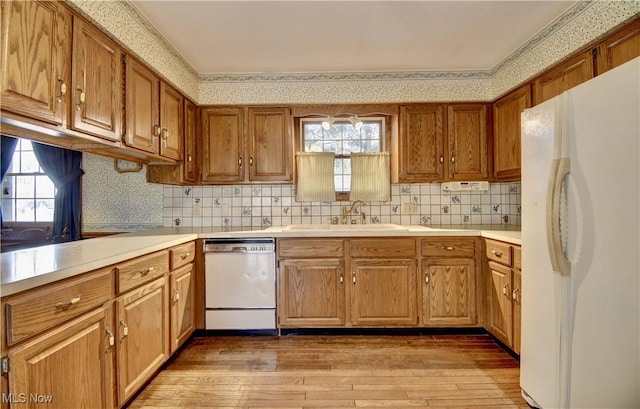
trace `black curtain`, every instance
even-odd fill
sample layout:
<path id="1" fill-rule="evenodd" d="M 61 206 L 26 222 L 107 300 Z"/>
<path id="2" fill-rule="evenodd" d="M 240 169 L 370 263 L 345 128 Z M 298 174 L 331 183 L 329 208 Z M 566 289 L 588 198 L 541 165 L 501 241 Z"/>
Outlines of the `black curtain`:
<path id="1" fill-rule="evenodd" d="M 81 239 L 80 213 L 81 207 L 81 176 L 85 173 L 80 167 L 83 153 L 66 149 L 38 143 L 33 143 L 34 153 L 44 171 L 53 182 L 56 188 L 53 228 L 52 234 L 55 242 L 72 241 Z"/>
<path id="2" fill-rule="evenodd" d="M 13 155 L 16 146 L 18 142 L 17 138 L 2 135 L 0 142 L 0 182 L 4 179 L 12 160 Z M 2 210 L 0 206 L 0 226 L 2 226 L 3 221 L 2 214 Z"/>

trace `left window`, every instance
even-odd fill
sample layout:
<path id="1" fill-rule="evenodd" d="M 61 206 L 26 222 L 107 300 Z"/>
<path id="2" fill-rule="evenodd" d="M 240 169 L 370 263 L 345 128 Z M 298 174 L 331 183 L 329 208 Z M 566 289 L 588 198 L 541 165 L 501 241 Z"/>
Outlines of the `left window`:
<path id="1" fill-rule="evenodd" d="M 53 221 L 55 189 L 53 182 L 43 171 L 33 151 L 32 141 L 20 138 L 16 147 L 10 166 L 2 182 L 2 213 L 4 221 L 19 222 L 49 222 Z"/>

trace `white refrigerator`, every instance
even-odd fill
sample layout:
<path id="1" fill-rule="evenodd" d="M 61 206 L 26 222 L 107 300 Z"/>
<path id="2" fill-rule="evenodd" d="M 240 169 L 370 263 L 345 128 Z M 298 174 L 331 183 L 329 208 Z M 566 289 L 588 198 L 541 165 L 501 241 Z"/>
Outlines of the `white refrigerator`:
<path id="1" fill-rule="evenodd" d="M 640 58 L 637 58 L 522 113 L 522 296 L 521 387 L 523 395 L 531 406 L 544 408 L 640 408 Z"/>

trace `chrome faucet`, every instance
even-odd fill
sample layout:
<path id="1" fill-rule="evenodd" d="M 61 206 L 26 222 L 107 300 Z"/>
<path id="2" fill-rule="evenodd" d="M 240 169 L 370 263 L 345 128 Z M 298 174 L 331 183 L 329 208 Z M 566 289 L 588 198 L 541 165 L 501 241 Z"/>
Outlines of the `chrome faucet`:
<path id="1" fill-rule="evenodd" d="M 342 211 L 342 221 L 341 219 L 342 224 L 347 224 L 347 216 L 351 215 L 356 206 L 360 205 L 361 206 L 366 206 L 365 202 L 361 200 L 357 200 L 353 202 L 353 203 L 348 209 L 347 206 L 343 206 Z M 364 224 L 366 220 L 366 217 L 364 212 L 360 213 L 361 220 L 361 224 Z"/>

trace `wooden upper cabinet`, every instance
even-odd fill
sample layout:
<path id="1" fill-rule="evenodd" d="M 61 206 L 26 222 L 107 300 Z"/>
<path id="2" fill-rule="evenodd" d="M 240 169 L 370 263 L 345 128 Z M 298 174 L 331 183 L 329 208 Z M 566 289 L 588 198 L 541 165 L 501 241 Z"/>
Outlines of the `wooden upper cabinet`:
<path id="1" fill-rule="evenodd" d="M 60 2 L 30 1 L 1 1 L 0 6 L 2 18 L 0 26 L 2 50 L 0 57 L 0 63 L 2 71 L 2 88 L 0 96 L 3 111 L 9 111 L 56 125 L 65 125 L 70 90 L 71 34 L 71 14 Z"/>
<path id="2" fill-rule="evenodd" d="M 169 158 L 176 160 L 181 160 L 183 151 L 183 138 L 184 128 L 183 103 L 184 99 L 181 93 L 163 82 L 160 82 L 160 121 L 161 125 L 160 142 L 160 155 Z"/>
<path id="3" fill-rule="evenodd" d="M 289 109 L 280 107 L 262 107 L 258 108 L 236 107 L 226 108 L 206 108 L 202 110 L 203 155 L 202 160 L 202 181 L 216 183 L 258 182 L 262 181 L 275 182 L 292 182 L 292 141 Z"/>
<path id="4" fill-rule="evenodd" d="M 401 106 L 400 113 L 399 170 L 399 182 L 404 183 L 419 182 L 440 181 L 444 179 L 444 107 L 440 105 Z"/>
<path id="5" fill-rule="evenodd" d="M 71 112 L 71 129 L 115 141 L 121 141 L 122 95 L 122 86 L 121 51 L 115 43 L 97 29 L 80 18 L 74 16 L 72 78 L 71 87 L 67 87 L 70 94 Z"/>
<path id="6" fill-rule="evenodd" d="M 466 105 L 449 105 L 447 114 L 448 118 L 448 154 L 449 170 L 448 179 L 457 180 L 478 180 L 485 179 L 489 176 L 488 165 L 487 136 L 487 107 L 483 104 L 470 104 Z"/>
<path id="7" fill-rule="evenodd" d="M 597 46 L 597 74 L 603 73 L 637 57 L 640 56 L 640 18 L 634 22 L 606 39 Z"/>
<path id="8" fill-rule="evenodd" d="M 533 85 L 534 101 L 534 105 L 539 104 L 557 95 L 594 77 L 594 73 L 593 52 L 590 50 L 577 56 L 546 72 L 540 77 L 535 80 Z"/>
<path id="9" fill-rule="evenodd" d="M 220 183 L 239 182 L 243 180 L 244 172 L 243 164 L 244 142 L 243 134 L 244 124 L 244 112 L 242 108 L 209 108 L 203 109 L 201 114 L 202 122 L 203 151 L 202 162 L 202 182 Z"/>
<path id="10" fill-rule="evenodd" d="M 165 157 L 176 160 L 182 160 L 184 127 L 183 98 L 182 94 L 163 82 L 149 68 L 132 58 L 126 58 L 126 117 L 127 129 L 125 141 L 129 146 L 154 154 L 158 154 Z"/>
<path id="11" fill-rule="evenodd" d="M 531 106 L 531 89 L 528 84 L 507 95 L 496 101 L 493 105 L 494 159 L 494 178 L 497 180 L 519 180 L 521 175 L 521 114 L 523 110 Z"/>
<path id="12" fill-rule="evenodd" d="M 289 108 L 271 107 L 264 108 L 248 108 L 248 128 L 247 135 L 249 151 L 249 181 L 292 181 L 292 144 Z"/>
<path id="13" fill-rule="evenodd" d="M 184 100 L 184 148 L 183 181 L 193 183 L 197 182 L 199 178 L 198 143 L 197 133 L 198 127 L 198 110 L 196 105 L 188 100 Z"/>
<path id="14" fill-rule="evenodd" d="M 127 145 L 155 154 L 159 152 L 158 138 L 160 133 L 159 110 L 159 78 L 144 65 L 132 58 L 127 58 L 126 63 L 126 134 L 125 141 Z"/>

